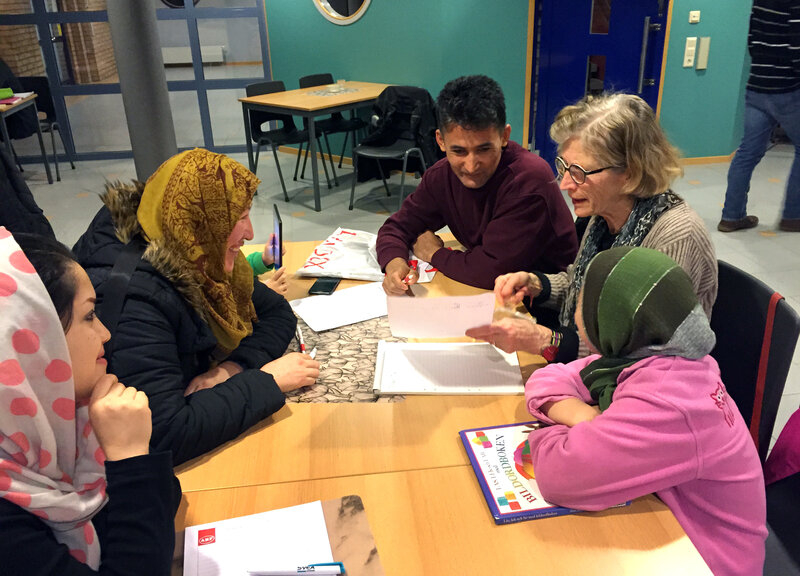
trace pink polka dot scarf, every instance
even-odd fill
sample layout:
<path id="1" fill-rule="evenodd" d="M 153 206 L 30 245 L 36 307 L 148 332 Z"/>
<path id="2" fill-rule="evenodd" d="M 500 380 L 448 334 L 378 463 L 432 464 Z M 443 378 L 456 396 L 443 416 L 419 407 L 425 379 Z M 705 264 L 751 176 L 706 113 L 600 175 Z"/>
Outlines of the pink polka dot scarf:
<path id="1" fill-rule="evenodd" d="M 100 563 L 100 546 L 91 519 L 106 502 L 105 457 L 90 424 L 87 406 L 76 406 L 70 359 L 63 329 L 47 291 L 29 261 L 6 229 L 0 226 L 0 496 L 42 519 L 52 530 L 57 541 L 67 546 L 75 558 L 97 570 Z"/>

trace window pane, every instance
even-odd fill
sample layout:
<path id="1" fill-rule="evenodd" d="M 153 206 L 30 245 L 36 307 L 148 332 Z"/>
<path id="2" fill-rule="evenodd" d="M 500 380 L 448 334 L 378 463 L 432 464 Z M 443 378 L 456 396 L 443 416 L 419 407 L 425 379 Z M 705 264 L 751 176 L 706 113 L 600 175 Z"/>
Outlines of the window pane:
<path id="1" fill-rule="evenodd" d="M 61 25 L 63 34 L 65 58 L 67 64 L 65 74 L 60 80 L 65 84 L 83 84 L 118 83 L 118 77 L 111 38 L 110 28 L 108 22 L 85 22 L 83 23 L 65 23 Z"/>
<path id="2" fill-rule="evenodd" d="M 178 147 L 204 147 L 204 142 L 198 102 L 197 93 L 193 91 L 182 91 L 178 92 L 170 92 L 169 97 L 176 137 Z"/>
<path id="3" fill-rule="evenodd" d="M 212 90 L 208 91 L 209 110 L 215 146 L 230 145 L 241 145 L 245 143 L 245 137 L 241 104 L 237 100 L 245 95 L 245 88 L 228 90 Z"/>
<path id="4" fill-rule="evenodd" d="M 590 33 L 595 34 L 609 34 L 609 26 L 611 6 L 611 0 L 593 0 L 592 7 L 592 16 L 590 28 Z"/>
<path id="5" fill-rule="evenodd" d="M 588 58 L 587 72 L 586 93 L 595 95 L 601 93 L 604 89 L 604 82 L 606 62 L 606 55 L 590 55 Z"/>
<path id="6" fill-rule="evenodd" d="M 166 70 L 166 77 L 168 81 L 175 80 L 195 80 L 194 73 L 192 66 L 192 57 L 190 48 L 187 22 L 183 20 L 159 20 L 157 23 L 163 60 Z"/>
<path id="7" fill-rule="evenodd" d="M 258 22 L 257 18 L 232 18 L 228 19 L 198 19 L 198 28 L 205 79 L 217 79 L 251 77 L 263 77 L 262 55 Z"/>
<path id="8" fill-rule="evenodd" d="M 32 25 L 14 25 L 12 26 L 0 26 L 0 58 L 6 62 L 16 76 L 40 76 L 45 74 L 45 69 L 39 45 L 36 27 Z"/>
<path id="9" fill-rule="evenodd" d="M 131 146 L 121 94 L 104 94 L 102 95 L 90 95 L 70 96 L 66 97 L 66 102 L 75 145 L 77 152 L 90 152 L 131 150 Z"/>

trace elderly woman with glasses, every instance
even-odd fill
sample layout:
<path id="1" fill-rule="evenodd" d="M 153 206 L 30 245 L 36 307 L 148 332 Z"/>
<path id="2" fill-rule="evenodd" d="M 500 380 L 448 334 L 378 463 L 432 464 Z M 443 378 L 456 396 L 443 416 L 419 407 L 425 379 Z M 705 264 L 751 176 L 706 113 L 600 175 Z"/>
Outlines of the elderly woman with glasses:
<path id="1" fill-rule="evenodd" d="M 497 300 L 512 307 L 522 302 L 541 323 L 513 317 L 469 330 L 466 335 L 491 343 L 508 352 L 522 350 L 542 355 L 548 362 L 567 362 L 588 353 L 579 342 L 574 319 L 576 302 L 588 264 L 597 253 L 616 246 L 641 246 L 659 250 L 672 258 L 687 272 L 703 309 L 709 317 L 717 294 L 717 263 L 713 246 L 704 223 L 682 198 L 669 189 L 671 182 L 682 173 L 676 149 L 668 142 L 648 104 L 637 96 L 617 93 L 589 96 L 561 110 L 550 129 L 550 136 L 558 145 L 559 154 L 555 162 L 561 188 L 569 195 L 576 215 L 580 246 L 576 259 L 567 271 L 556 274 L 517 272 L 498 276 L 494 289 Z"/>

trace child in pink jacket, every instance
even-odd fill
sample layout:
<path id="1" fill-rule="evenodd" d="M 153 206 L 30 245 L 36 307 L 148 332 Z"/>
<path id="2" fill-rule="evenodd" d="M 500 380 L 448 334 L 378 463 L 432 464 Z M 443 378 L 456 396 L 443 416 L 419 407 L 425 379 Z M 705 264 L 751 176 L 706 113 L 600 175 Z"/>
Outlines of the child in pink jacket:
<path id="1" fill-rule="evenodd" d="M 665 254 L 645 248 L 619 247 L 600 253 L 589 266 L 575 316 L 581 337 L 596 354 L 567 364 L 553 364 L 535 372 L 527 382 L 525 397 L 528 410 L 541 421 L 555 425 L 531 433 L 529 440 L 536 478 L 544 497 L 552 503 L 585 510 L 599 510 L 654 492 L 666 503 L 715 575 L 754 575 L 763 573 L 766 531 L 764 481 L 757 451 L 733 399 L 728 396 L 715 360 L 708 355 L 716 341 L 686 273 Z"/>

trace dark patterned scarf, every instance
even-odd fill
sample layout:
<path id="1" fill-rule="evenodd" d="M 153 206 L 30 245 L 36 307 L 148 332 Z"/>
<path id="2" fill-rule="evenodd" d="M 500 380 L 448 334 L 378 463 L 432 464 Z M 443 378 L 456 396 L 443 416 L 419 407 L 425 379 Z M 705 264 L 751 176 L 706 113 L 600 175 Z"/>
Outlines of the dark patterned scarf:
<path id="1" fill-rule="evenodd" d="M 646 236 L 662 213 L 682 203 L 684 199 L 669 190 L 667 192 L 648 198 L 643 198 L 637 200 L 631 213 L 611 246 L 640 246 Z M 560 325 L 574 327 L 574 316 L 577 299 L 589 263 L 600 250 L 600 243 L 602 239 L 608 232 L 608 225 L 602 217 L 595 217 L 586 234 L 586 238 L 582 249 L 575 264 L 574 278 L 568 287 L 566 297 L 559 317 Z"/>

